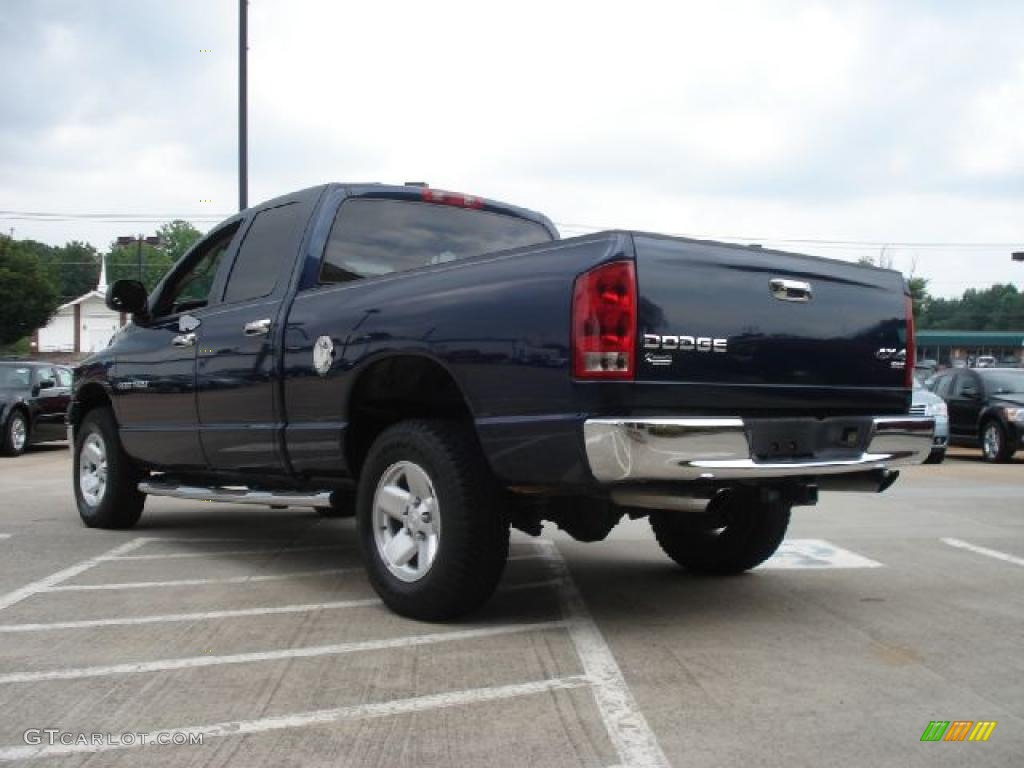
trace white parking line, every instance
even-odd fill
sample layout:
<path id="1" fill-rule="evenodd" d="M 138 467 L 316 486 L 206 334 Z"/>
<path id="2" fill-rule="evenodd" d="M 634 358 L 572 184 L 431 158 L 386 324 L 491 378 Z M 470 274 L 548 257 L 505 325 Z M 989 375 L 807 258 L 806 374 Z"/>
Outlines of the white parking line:
<path id="1" fill-rule="evenodd" d="M 102 555 L 85 560 L 75 565 L 46 577 L 0 597 L 0 610 L 6 608 L 41 592 L 47 591 L 64 581 L 79 575 L 101 563 L 106 558 L 132 551 L 144 545 L 149 540 L 145 537 L 139 537 L 116 547 Z"/>
<path id="2" fill-rule="evenodd" d="M 636 703 L 612 652 L 593 619 L 572 579 L 567 565 L 553 542 L 542 539 L 537 542 L 545 561 L 558 578 L 560 602 L 573 644 L 582 662 L 586 677 L 593 682 L 595 699 L 603 721 L 622 764 L 637 768 L 667 768 L 669 763 L 647 722 Z"/>
<path id="3" fill-rule="evenodd" d="M 354 547 L 328 546 L 310 546 L 306 547 L 282 548 L 272 548 L 237 550 L 159 553 L 122 556 L 108 556 L 101 559 L 119 561 L 172 559 L 206 557 L 247 555 L 278 555 L 296 552 L 335 551 L 350 550 Z"/>
<path id="4" fill-rule="evenodd" d="M 368 651 L 392 649 L 516 633 L 551 630 L 568 626 L 566 620 L 505 625 L 447 632 L 318 646 L 224 655 L 209 655 L 113 665 L 48 670 L 32 672 L 0 674 L 0 684 L 76 679 L 122 675 L 232 664 L 339 655 Z"/>
<path id="5" fill-rule="evenodd" d="M 942 542 L 952 547 L 963 549 L 979 554 L 1020 566 L 1024 566 L 1024 558 L 1022 558 L 999 551 L 971 544 L 965 541 L 954 538 L 941 538 Z"/>
<path id="6" fill-rule="evenodd" d="M 271 538 L 229 537 L 181 537 L 159 536 L 149 536 L 148 539 L 150 543 L 163 543 L 167 542 L 180 543 L 178 542 L 191 543 L 195 542 L 202 543 L 233 543 L 264 544 L 281 546 L 282 542 L 280 538 L 275 539 Z"/>
<path id="7" fill-rule="evenodd" d="M 361 569 L 355 568 L 333 568 L 314 570 L 232 577 L 219 577 L 153 581 L 96 584 L 76 584 L 55 586 L 47 590 L 52 592 L 73 591 L 121 590 L 124 589 L 157 588 L 187 586 L 199 586 L 213 584 L 246 584 L 252 582 L 263 582 L 347 573 Z"/>
<path id="8" fill-rule="evenodd" d="M 273 615 L 365 607 L 382 603 L 378 598 L 304 604 L 297 604 L 244 609 L 232 609 L 216 611 L 118 618 L 46 623 L 0 625 L 0 633 L 7 633 L 120 626 L 126 626 L 187 621 L 197 621 L 226 618 Z"/>
<path id="9" fill-rule="evenodd" d="M 516 684 L 427 695 L 410 698 L 250 720 L 230 721 L 207 725 L 166 728 L 147 734 L 136 734 L 132 743 L 48 745 L 0 747 L 0 761 L 11 761 L 80 753 L 91 753 L 131 748 L 155 744 L 159 734 L 171 732 L 186 735 L 201 735 L 206 738 L 253 734 L 277 730 L 401 715 L 564 690 L 576 689 L 591 684 L 587 677 L 573 676 Z"/>

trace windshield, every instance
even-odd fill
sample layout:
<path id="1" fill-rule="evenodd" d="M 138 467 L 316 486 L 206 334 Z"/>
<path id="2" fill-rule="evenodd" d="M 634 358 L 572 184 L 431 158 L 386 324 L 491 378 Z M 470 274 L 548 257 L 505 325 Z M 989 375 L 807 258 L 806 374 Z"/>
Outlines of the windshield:
<path id="1" fill-rule="evenodd" d="M 0 365 L 0 389 L 29 389 L 31 382 L 31 369 L 24 366 L 4 365 Z"/>
<path id="2" fill-rule="evenodd" d="M 979 374 L 983 378 L 986 389 L 990 394 L 999 394 L 1024 393 L 1024 370 L 1018 371 L 991 371 Z"/>

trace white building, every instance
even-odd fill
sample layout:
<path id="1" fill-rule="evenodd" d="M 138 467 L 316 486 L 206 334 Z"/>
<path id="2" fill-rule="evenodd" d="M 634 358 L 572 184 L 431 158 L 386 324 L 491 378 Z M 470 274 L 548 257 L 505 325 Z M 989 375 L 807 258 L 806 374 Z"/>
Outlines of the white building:
<path id="1" fill-rule="evenodd" d="M 108 309 L 105 304 L 107 286 L 105 258 L 101 266 L 101 271 L 97 288 L 61 306 L 46 326 L 39 329 L 33 339 L 34 351 L 40 353 L 61 353 L 88 354 L 105 348 L 111 337 L 126 321 L 125 315 Z"/>

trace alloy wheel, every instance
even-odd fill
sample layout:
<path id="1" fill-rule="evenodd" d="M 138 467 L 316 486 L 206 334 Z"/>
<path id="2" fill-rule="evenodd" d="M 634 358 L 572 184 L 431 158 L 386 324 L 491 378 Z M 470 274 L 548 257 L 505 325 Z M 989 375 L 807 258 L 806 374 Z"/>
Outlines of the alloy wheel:
<path id="1" fill-rule="evenodd" d="M 15 453 L 21 453 L 26 444 L 27 438 L 27 427 L 23 416 L 16 414 L 11 418 L 10 435 L 10 443 L 12 448 Z"/>
<path id="2" fill-rule="evenodd" d="M 374 536 L 378 552 L 384 564 L 395 577 L 405 582 L 416 582 L 423 578 L 431 568 L 437 555 L 441 532 L 440 505 L 430 477 L 420 465 L 407 461 L 399 461 L 389 467 L 383 474 L 374 494 L 372 512 Z"/>
<path id="3" fill-rule="evenodd" d="M 103 498 L 107 483 L 107 455 L 106 446 L 102 436 L 96 432 L 91 432 L 83 442 L 79 456 L 79 488 L 83 498 L 89 506 L 94 507 L 99 505 Z"/>
<path id="4" fill-rule="evenodd" d="M 983 437 L 983 450 L 986 458 L 994 459 L 999 455 L 1001 448 L 1002 436 L 999 428 L 995 423 L 990 423 L 985 429 Z"/>

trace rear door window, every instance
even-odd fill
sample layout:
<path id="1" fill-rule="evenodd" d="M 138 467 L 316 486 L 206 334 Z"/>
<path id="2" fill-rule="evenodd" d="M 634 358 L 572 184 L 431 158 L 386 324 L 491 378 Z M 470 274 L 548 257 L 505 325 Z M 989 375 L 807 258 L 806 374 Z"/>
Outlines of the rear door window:
<path id="1" fill-rule="evenodd" d="M 306 220 L 306 209 L 297 203 L 289 203 L 259 212 L 244 237 L 230 275 L 224 297 L 224 303 L 241 302 L 265 297 L 274 292 L 285 265 L 293 265 Z"/>
<path id="2" fill-rule="evenodd" d="M 549 241 L 553 238 L 544 227 L 532 221 L 485 211 L 419 202 L 378 199 L 352 199 L 343 203 L 337 214 L 326 246 L 320 274 L 320 283 L 334 283 L 404 271 L 435 264 L 441 264 L 492 252 Z"/>
<path id="3" fill-rule="evenodd" d="M 49 367 L 40 367 L 35 369 L 36 384 L 39 384 L 45 381 L 52 381 L 56 387 L 56 376 L 53 368 Z"/>
<path id="4" fill-rule="evenodd" d="M 954 398 L 963 398 L 965 393 L 973 392 L 975 394 L 979 394 L 979 387 L 976 379 L 973 375 L 966 373 L 960 373 L 957 376 L 953 391 Z"/>

